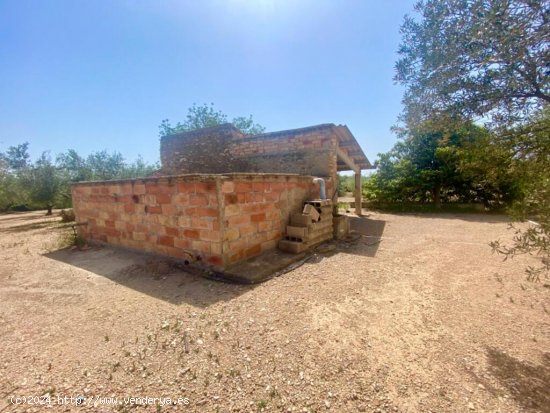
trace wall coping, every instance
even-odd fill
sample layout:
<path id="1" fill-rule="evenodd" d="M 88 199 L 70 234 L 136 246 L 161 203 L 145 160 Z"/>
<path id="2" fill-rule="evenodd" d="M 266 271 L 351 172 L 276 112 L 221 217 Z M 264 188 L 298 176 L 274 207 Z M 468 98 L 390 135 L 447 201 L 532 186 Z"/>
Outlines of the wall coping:
<path id="1" fill-rule="evenodd" d="M 290 178 L 307 181 L 312 180 L 314 176 L 296 174 L 280 173 L 251 173 L 245 172 L 243 173 L 206 174 L 190 174 L 168 175 L 140 178 L 117 179 L 113 180 L 91 181 L 86 181 L 71 183 L 71 187 L 82 186 L 107 185 L 120 184 L 129 184 L 155 182 L 161 183 L 165 182 L 196 181 L 212 181 L 218 179 L 228 179 L 235 178 L 255 180 L 261 180 L 267 178 L 275 178 L 285 180 Z"/>

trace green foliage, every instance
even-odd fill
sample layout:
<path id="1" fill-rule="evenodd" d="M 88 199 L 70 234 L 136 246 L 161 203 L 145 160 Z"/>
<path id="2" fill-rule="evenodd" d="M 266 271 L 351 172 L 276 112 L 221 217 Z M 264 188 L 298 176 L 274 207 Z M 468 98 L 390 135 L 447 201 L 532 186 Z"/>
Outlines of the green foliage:
<path id="1" fill-rule="evenodd" d="M 123 168 L 118 171 L 117 178 L 126 179 L 149 176 L 159 169 L 160 169 L 160 165 L 157 163 L 153 164 L 149 164 L 144 161 L 140 154 L 134 162 L 130 163 L 125 163 Z"/>
<path id="2" fill-rule="evenodd" d="M 405 110 L 403 120 L 410 127 L 444 113 L 471 119 L 479 117 L 491 118 L 495 125 L 508 125 L 527 120 L 546 103 L 550 102 L 550 83 L 548 74 L 550 57 L 548 43 L 550 36 L 550 8 L 547 1 L 508 0 L 504 1 L 470 0 L 427 0 L 418 2 L 415 7 L 421 19 L 407 16 L 401 28 L 402 40 L 398 52 L 400 57 L 396 64 L 396 80 L 407 88 L 404 97 Z"/>
<path id="3" fill-rule="evenodd" d="M 70 149 L 65 153 L 59 154 L 57 157 L 57 164 L 65 174 L 65 179 L 70 182 L 75 182 L 92 180 L 92 172 L 87 164 L 85 159 L 80 156 L 74 149 Z"/>
<path id="4" fill-rule="evenodd" d="M 28 150 L 28 142 L 19 145 L 9 147 L 6 153 L 0 153 L 0 210 L 5 210 L 10 208 L 14 208 L 22 209 L 28 200 L 28 191 L 26 187 L 21 184 L 21 178 L 27 169 L 29 157 Z"/>
<path id="5" fill-rule="evenodd" d="M 40 158 L 23 174 L 21 179 L 28 191 L 31 201 L 38 207 L 47 209 L 47 215 L 51 215 L 53 207 L 59 194 L 61 186 L 61 178 L 54 164 L 52 163 L 51 158 L 47 152 L 43 152 Z"/>
<path id="6" fill-rule="evenodd" d="M 505 142 L 513 151 L 513 164 L 521 192 L 510 209 L 511 215 L 518 220 L 532 220 L 527 229 L 517 229 L 512 246 L 504 245 L 497 241 L 492 243 L 493 250 L 508 257 L 512 257 L 519 254 L 535 254 L 540 258 L 542 264 L 538 267 L 529 267 L 527 271 L 529 279 L 538 280 L 543 272 L 547 277 L 550 270 L 550 106 L 546 106 L 529 124 L 516 128 L 510 132 Z"/>
<path id="7" fill-rule="evenodd" d="M 337 184 L 338 196 L 343 196 L 346 194 L 344 193 L 354 192 L 355 184 L 355 180 L 354 176 L 348 175 L 338 175 L 338 180 Z"/>
<path id="8" fill-rule="evenodd" d="M 526 230 L 519 229 L 512 246 L 504 246 L 496 242 L 492 244 L 495 251 L 510 256 L 525 253 L 538 255 L 544 263 L 540 269 L 548 274 L 550 235 L 550 127 L 549 122 L 550 82 L 549 69 L 550 9 L 548 1 L 512 0 L 500 1 L 474 0 L 427 0 L 416 3 L 419 20 L 407 16 L 401 29 L 402 37 L 396 69 L 395 80 L 407 88 L 403 99 L 405 109 L 401 118 L 409 133 L 420 125 L 438 120 L 440 128 L 449 125 L 449 120 L 464 119 L 484 121 L 495 133 L 460 149 L 458 153 L 458 171 L 467 182 L 474 184 L 470 190 L 495 202 L 509 204 L 512 217 L 519 219 L 532 219 L 537 223 Z M 386 182 L 377 182 L 375 188 Z"/>
<path id="9" fill-rule="evenodd" d="M 93 180 L 108 180 L 118 178 L 125 167 L 124 159 L 122 155 L 118 152 L 109 153 L 105 150 L 102 151 L 94 152 L 87 157 L 86 166 L 88 168 Z"/>
<path id="10" fill-rule="evenodd" d="M 24 197 L 22 196 L 21 189 L 17 184 L 17 176 L 9 172 L 7 161 L 0 159 L 0 210 L 6 210 L 18 204 L 22 203 Z"/>
<path id="11" fill-rule="evenodd" d="M 187 110 L 186 120 L 183 123 L 179 122 L 173 127 L 168 119 L 164 119 L 159 127 L 159 136 L 161 137 L 180 132 L 188 131 L 220 125 L 228 122 L 227 116 L 221 111 L 215 110 L 212 102 L 210 105 L 204 104 L 199 106 L 195 104 Z M 253 121 L 252 114 L 248 117 L 237 117 L 232 120 L 233 125 L 239 129 L 244 133 L 249 135 L 258 134 L 264 132 L 265 128 Z"/>
<path id="12" fill-rule="evenodd" d="M 237 128 L 247 135 L 253 135 L 260 134 L 265 132 L 265 127 L 261 126 L 260 124 L 254 123 L 252 116 L 253 115 L 249 115 L 249 117 L 237 117 L 233 119 L 232 124 Z"/>
<path id="13" fill-rule="evenodd" d="M 376 164 L 379 171 L 365 180 L 364 191 L 366 198 L 381 203 L 425 203 L 432 202 L 437 208 L 443 203 L 482 203 L 489 208 L 499 208 L 514 197 L 514 182 L 509 172 L 508 166 L 510 154 L 491 144 L 491 135 L 488 130 L 467 122 L 455 123 L 454 130 L 450 128 L 441 130 L 433 129 L 439 122 L 433 124 L 427 123 L 402 135 L 400 140 L 388 153 L 380 154 Z"/>
<path id="14" fill-rule="evenodd" d="M 46 151 L 41 156 L 35 163 L 31 162 L 28 153 L 28 142 L 20 145 L 10 147 L 5 153 L 0 153 L 0 211 L 13 210 L 47 209 L 49 215 L 53 207 L 67 208 L 71 205 L 70 186 L 72 182 L 96 180 L 122 179 L 144 177 L 150 175 L 159 168 L 159 164 L 148 164 L 140 157 L 132 163 L 127 163 L 119 152 L 110 153 L 103 151 L 96 152 L 83 159 L 73 148 L 62 154 L 58 154 L 54 163 Z"/>
<path id="15" fill-rule="evenodd" d="M 19 171 L 23 170 L 29 166 L 29 162 L 30 156 L 28 153 L 28 149 L 29 143 L 25 142 L 16 146 L 12 146 L 8 148 L 6 154 L 2 154 L 2 158 L 4 158 L 7 162 L 8 168 L 13 171 Z"/>

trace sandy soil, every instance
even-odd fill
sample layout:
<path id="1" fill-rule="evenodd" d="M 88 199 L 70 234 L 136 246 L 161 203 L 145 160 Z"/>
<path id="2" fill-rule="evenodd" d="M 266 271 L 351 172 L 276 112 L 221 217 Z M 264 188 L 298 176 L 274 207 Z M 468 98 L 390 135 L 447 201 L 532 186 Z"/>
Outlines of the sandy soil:
<path id="1" fill-rule="evenodd" d="M 108 247 L 84 251 L 72 250 L 57 251 L 63 228 L 40 213 L 0 215 L 0 412 L 53 411 L 324 412 L 550 412 L 550 284 L 525 282 L 524 268 L 531 258 L 523 257 L 506 262 L 490 252 L 489 241 L 512 238 L 505 217 L 476 215 L 405 215 L 372 213 L 355 223 L 365 235 L 353 242 L 341 243 L 328 255 L 319 254 L 297 269 L 257 286 L 228 285 L 187 274 L 158 259 Z M 161 405 L 167 400 L 129 400 L 124 397 L 187 398 L 189 404 Z M 77 408 L 62 397 L 79 397 L 83 404 Z"/>

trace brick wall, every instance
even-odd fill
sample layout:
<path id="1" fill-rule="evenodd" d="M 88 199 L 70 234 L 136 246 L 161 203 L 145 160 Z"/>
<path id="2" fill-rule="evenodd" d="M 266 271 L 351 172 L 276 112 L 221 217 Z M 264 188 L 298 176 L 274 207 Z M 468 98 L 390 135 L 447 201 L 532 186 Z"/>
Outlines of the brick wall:
<path id="1" fill-rule="evenodd" d="M 324 129 L 318 130 L 314 129 L 300 134 L 266 134 L 235 139 L 229 147 L 229 152 L 233 154 L 234 159 L 242 161 L 251 171 L 256 172 L 297 173 L 296 174 L 329 177 L 336 173 L 336 159 L 337 139 L 331 130 Z"/>
<path id="2" fill-rule="evenodd" d="M 190 174 L 213 174 L 248 171 L 247 164 L 233 156 L 229 149 L 231 142 L 244 136 L 237 128 L 230 124 L 229 124 L 166 136 L 161 138 L 160 154 L 163 174 L 167 175 Z"/>
<path id="3" fill-rule="evenodd" d="M 224 263 L 231 264 L 256 255 L 262 252 L 276 247 L 278 242 L 282 237 L 291 212 L 300 212 L 304 201 L 313 197 L 319 197 L 316 188 L 312 183 L 312 178 L 303 176 L 267 175 L 259 174 L 257 175 L 236 175 L 230 178 L 223 178 L 222 184 L 223 204 L 223 228 L 224 236 L 223 243 Z"/>
<path id="4" fill-rule="evenodd" d="M 87 224 L 80 227 L 82 235 L 86 238 L 145 250 L 179 258 L 193 260 L 201 260 L 213 265 L 222 265 L 219 199 L 216 190 L 217 183 L 215 177 L 189 176 L 188 177 L 154 178 L 132 180 L 80 183 L 72 186 L 73 205 L 78 222 Z"/>
<path id="5" fill-rule="evenodd" d="M 281 237 L 290 213 L 300 211 L 303 200 L 318 197 L 318 190 L 310 177 L 302 176 L 266 174 L 235 174 L 231 175 L 189 175 L 129 180 L 79 183 L 72 186 L 73 205 L 81 234 L 85 238 L 162 254 L 191 261 L 198 261 L 219 269 L 274 247 Z"/>
<path id="6" fill-rule="evenodd" d="M 250 136 L 244 135 L 229 123 L 215 127 L 163 137 L 161 141 L 161 153 L 162 173 L 167 174 L 198 173 L 231 173 L 238 172 L 295 174 L 324 177 L 327 182 L 327 196 L 331 197 L 334 191 L 337 173 L 337 154 L 338 140 L 330 125 L 323 125 L 291 131 L 286 131 Z"/>

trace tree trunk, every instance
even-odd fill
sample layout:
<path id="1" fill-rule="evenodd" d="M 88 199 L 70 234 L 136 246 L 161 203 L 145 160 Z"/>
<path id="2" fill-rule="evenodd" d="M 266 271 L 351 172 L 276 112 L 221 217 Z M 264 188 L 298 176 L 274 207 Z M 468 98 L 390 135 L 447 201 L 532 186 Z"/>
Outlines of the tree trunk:
<path id="1" fill-rule="evenodd" d="M 52 215 L 52 211 L 53 207 L 52 205 L 48 205 L 47 207 L 47 211 L 46 216 L 50 216 Z"/>
<path id="2" fill-rule="evenodd" d="M 433 199 L 435 208 L 439 209 L 440 207 L 441 209 L 441 201 L 440 197 L 441 193 L 441 185 L 437 184 L 432 190 Z"/>

